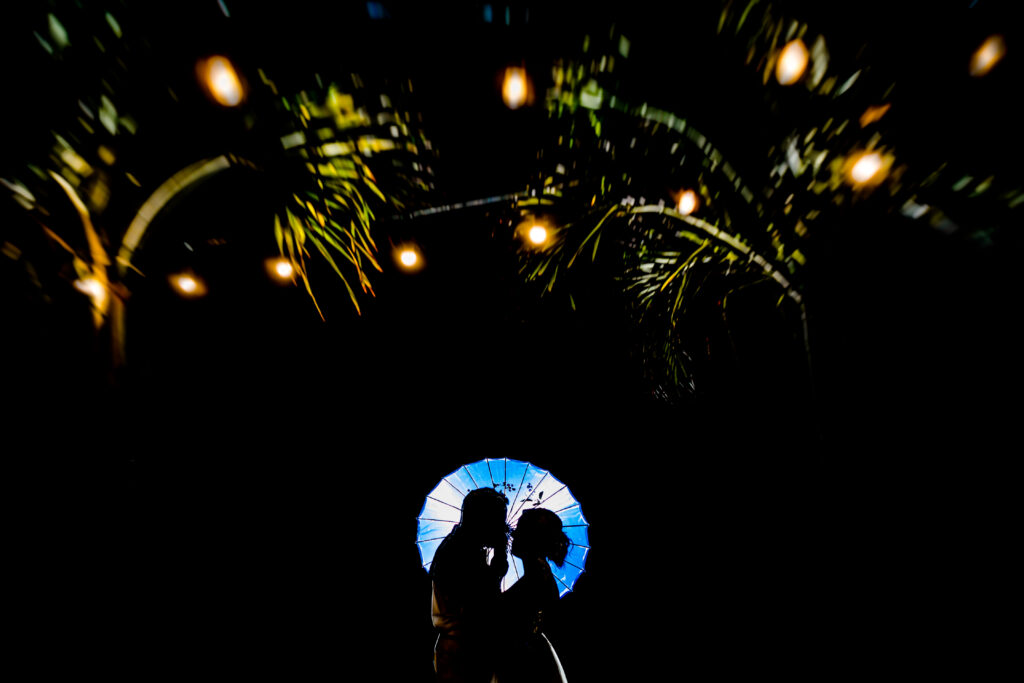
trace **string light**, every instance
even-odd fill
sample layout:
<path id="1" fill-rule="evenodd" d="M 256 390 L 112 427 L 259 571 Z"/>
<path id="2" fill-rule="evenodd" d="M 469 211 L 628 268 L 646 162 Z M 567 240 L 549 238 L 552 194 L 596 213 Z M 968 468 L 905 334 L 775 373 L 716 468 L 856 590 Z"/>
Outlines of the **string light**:
<path id="1" fill-rule="evenodd" d="M 294 267 L 290 261 L 283 257 L 279 257 L 266 260 L 266 268 L 269 275 L 274 279 L 282 281 L 292 281 L 294 276 Z"/>
<path id="2" fill-rule="evenodd" d="M 393 256 L 397 265 L 407 272 L 415 272 L 421 269 L 424 265 L 422 254 L 418 246 L 412 243 L 404 243 L 395 247 L 393 251 Z"/>
<path id="3" fill-rule="evenodd" d="M 695 211 L 699 202 L 696 193 L 692 190 L 685 190 L 681 194 L 677 203 L 677 208 L 678 212 L 684 215 L 689 215 Z"/>
<path id="4" fill-rule="evenodd" d="M 879 185 L 885 180 L 894 161 L 891 154 L 874 151 L 864 151 L 850 156 L 844 165 L 845 173 L 848 182 L 856 188 Z"/>
<path id="5" fill-rule="evenodd" d="M 970 64 L 970 73 L 972 76 L 979 77 L 986 75 L 1001 60 L 1005 53 L 1005 43 L 1003 37 L 999 35 L 993 35 L 986 39 L 984 42 L 972 56 Z"/>
<path id="6" fill-rule="evenodd" d="M 526 103 L 528 95 L 528 83 L 525 70 L 521 68 L 513 67 L 506 68 L 503 84 L 502 91 L 503 100 L 510 109 L 515 109 Z"/>
<path id="7" fill-rule="evenodd" d="M 220 56 L 214 56 L 200 62 L 200 73 L 205 87 L 215 101 L 223 106 L 231 107 L 239 105 L 244 100 L 244 87 L 234 67 L 227 58 Z"/>
<path id="8" fill-rule="evenodd" d="M 806 69 L 808 62 L 808 51 L 804 43 L 799 39 L 794 39 L 785 45 L 779 54 L 776 64 L 776 78 L 781 85 L 791 85 L 798 81 Z"/>
<path id="9" fill-rule="evenodd" d="M 203 281 L 199 278 L 191 274 L 174 274 L 170 278 L 172 286 L 183 296 L 190 298 L 196 298 L 205 295 L 206 291 L 206 287 Z"/>

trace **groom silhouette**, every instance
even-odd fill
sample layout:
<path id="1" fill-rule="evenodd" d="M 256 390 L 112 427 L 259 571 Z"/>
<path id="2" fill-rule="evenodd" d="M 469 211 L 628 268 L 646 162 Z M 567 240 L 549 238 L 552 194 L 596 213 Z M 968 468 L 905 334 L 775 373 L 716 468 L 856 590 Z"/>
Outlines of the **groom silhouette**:
<path id="1" fill-rule="evenodd" d="M 434 665 L 438 681 L 449 683 L 487 683 L 492 679 L 496 635 L 498 600 L 501 593 L 501 581 L 508 569 L 507 551 L 509 530 L 506 520 L 507 497 L 493 489 L 481 488 L 469 492 L 463 501 L 460 522 L 440 544 L 431 565 L 430 574 L 432 581 L 432 622 L 439 635 L 435 646 Z"/>

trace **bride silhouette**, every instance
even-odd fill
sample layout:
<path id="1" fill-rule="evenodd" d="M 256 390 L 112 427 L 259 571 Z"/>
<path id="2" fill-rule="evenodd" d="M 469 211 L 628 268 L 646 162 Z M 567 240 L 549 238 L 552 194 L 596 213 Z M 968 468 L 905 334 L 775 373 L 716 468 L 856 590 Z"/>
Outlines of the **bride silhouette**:
<path id="1" fill-rule="evenodd" d="M 547 560 L 561 567 L 566 557 L 570 541 L 562 530 L 562 523 L 555 513 L 542 507 L 524 511 L 512 533 L 511 553 L 523 561 L 524 572 L 517 582 L 499 597 L 500 626 L 497 630 L 501 643 L 501 654 L 495 660 L 496 673 L 493 681 L 497 683 L 567 683 L 559 658 L 543 631 L 545 618 L 559 602 L 559 589 Z"/>

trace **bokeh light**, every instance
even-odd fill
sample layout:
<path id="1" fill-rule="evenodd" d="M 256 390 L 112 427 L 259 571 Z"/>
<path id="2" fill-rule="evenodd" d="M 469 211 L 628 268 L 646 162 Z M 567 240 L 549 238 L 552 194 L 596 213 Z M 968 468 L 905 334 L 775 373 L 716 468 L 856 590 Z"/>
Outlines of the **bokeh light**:
<path id="1" fill-rule="evenodd" d="M 271 278 L 284 282 L 290 282 L 293 280 L 295 273 L 294 267 L 288 259 L 283 257 L 267 259 L 265 264 L 268 273 Z"/>
<path id="2" fill-rule="evenodd" d="M 170 280 L 173 287 L 180 295 L 190 298 L 202 297 L 206 292 L 206 287 L 202 280 L 193 274 L 187 273 L 181 273 L 170 276 Z"/>
<path id="3" fill-rule="evenodd" d="M 403 270 L 407 272 L 416 272 L 423 268 L 424 264 L 422 253 L 418 246 L 413 243 L 408 242 L 397 245 L 393 250 L 393 257 L 397 265 Z"/>
<path id="4" fill-rule="evenodd" d="M 856 188 L 868 186 L 876 186 L 885 180 L 893 163 L 892 155 L 876 151 L 864 151 L 850 155 L 844 165 L 847 181 Z"/>
<path id="5" fill-rule="evenodd" d="M 862 115 L 859 120 L 861 127 L 865 127 L 881 119 L 888 111 L 891 105 L 887 103 L 883 105 L 868 107 Z"/>
<path id="6" fill-rule="evenodd" d="M 548 232 L 543 226 L 535 225 L 528 230 L 528 239 L 534 244 L 539 246 L 545 243 L 548 237 Z"/>
<path id="7" fill-rule="evenodd" d="M 993 35 L 986 39 L 982 45 L 975 52 L 972 56 L 970 63 L 970 73 L 972 76 L 979 77 L 986 75 L 1001 60 L 1005 53 L 1005 43 L 1003 37 L 999 35 Z"/>
<path id="8" fill-rule="evenodd" d="M 781 85 L 790 85 L 796 83 L 801 77 L 806 69 L 808 62 L 808 51 L 801 39 L 794 39 L 785 45 L 781 51 L 776 62 L 776 78 Z"/>
<path id="9" fill-rule="evenodd" d="M 201 63 L 200 72 L 206 88 L 215 101 L 221 105 L 230 107 L 239 105 L 244 100 L 244 87 L 234 67 L 227 58 L 220 56 L 214 56 Z"/>
<path id="10" fill-rule="evenodd" d="M 698 199 L 696 193 L 692 190 L 685 190 L 680 196 L 677 205 L 678 212 L 684 215 L 688 215 L 694 212 L 698 205 Z"/>
<path id="11" fill-rule="evenodd" d="M 860 157 L 854 164 L 851 170 L 851 176 L 855 182 L 861 183 L 865 183 L 871 180 L 878 172 L 882 166 L 881 156 L 876 153 L 868 153 Z"/>
<path id="12" fill-rule="evenodd" d="M 528 95 L 528 83 L 525 70 L 521 68 L 510 67 L 506 69 L 502 89 L 502 94 L 505 105 L 512 109 L 516 109 L 526 103 Z"/>

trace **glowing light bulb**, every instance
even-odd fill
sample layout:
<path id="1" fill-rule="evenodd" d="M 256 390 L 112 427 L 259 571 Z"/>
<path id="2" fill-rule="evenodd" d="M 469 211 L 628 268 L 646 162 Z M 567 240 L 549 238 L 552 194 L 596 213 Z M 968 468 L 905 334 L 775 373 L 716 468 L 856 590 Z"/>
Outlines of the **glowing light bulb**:
<path id="1" fill-rule="evenodd" d="M 547 231 L 543 226 L 537 225 L 531 227 L 528 233 L 528 237 L 531 242 L 536 245 L 541 245 L 546 241 L 548 236 Z"/>
<path id="2" fill-rule="evenodd" d="M 978 48 L 972 56 L 970 63 L 970 75 L 977 77 L 986 75 L 1005 54 L 1005 43 L 1003 37 L 999 35 L 993 35 L 986 39 L 984 43 Z"/>
<path id="3" fill-rule="evenodd" d="M 883 165 L 883 159 L 877 152 L 870 152 L 862 155 L 853 165 L 850 171 L 850 175 L 854 182 L 861 184 L 871 181 L 879 172 Z"/>
<path id="4" fill-rule="evenodd" d="M 798 81 L 806 69 L 808 62 L 808 51 L 801 39 L 794 39 L 785 45 L 781 51 L 776 63 L 776 78 L 781 85 L 790 85 Z"/>
<path id="5" fill-rule="evenodd" d="M 692 190 L 685 190 L 680 196 L 677 207 L 678 212 L 684 215 L 689 215 L 697 208 L 698 200 L 696 193 Z"/>
<path id="6" fill-rule="evenodd" d="M 293 281 L 295 270 L 294 265 L 286 258 L 280 257 L 266 259 L 264 263 L 268 276 L 283 283 L 289 283 Z"/>
<path id="7" fill-rule="evenodd" d="M 414 267 L 418 261 L 418 257 L 415 251 L 411 249 L 405 249 L 400 252 L 399 258 L 401 263 L 408 268 Z"/>
<path id="8" fill-rule="evenodd" d="M 505 72 L 502 93 L 505 104 L 511 109 L 515 109 L 521 106 L 526 102 L 528 91 L 528 87 L 525 70 L 520 68 L 510 67 Z"/>
<path id="9" fill-rule="evenodd" d="M 198 278 L 194 276 L 186 274 L 172 275 L 170 279 L 174 288 L 181 294 L 187 297 L 198 297 L 203 296 L 206 292 L 206 288 L 203 282 Z"/>
<path id="10" fill-rule="evenodd" d="M 236 106 L 241 103 L 244 94 L 242 82 L 230 61 L 226 57 L 216 56 L 205 61 L 204 75 L 207 87 L 214 100 L 224 106 Z"/>

